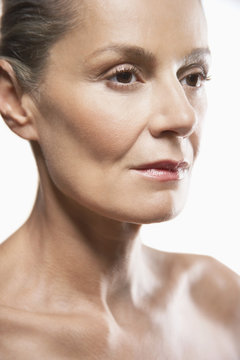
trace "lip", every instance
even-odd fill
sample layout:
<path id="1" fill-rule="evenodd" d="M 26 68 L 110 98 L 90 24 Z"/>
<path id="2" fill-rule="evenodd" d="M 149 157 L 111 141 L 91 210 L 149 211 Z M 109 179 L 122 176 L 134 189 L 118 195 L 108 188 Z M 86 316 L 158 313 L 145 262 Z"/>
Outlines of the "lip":
<path id="1" fill-rule="evenodd" d="M 188 161 L 182 160 L 176 160 L 168 159 L 166 160 L 162 160 L 150 163 L 140 165 L 136 167 L 132 168 L 134 170 L 145 177 L 154 179 L 160 181 L 175 181 L 182 180 L 185 176 L 186 173 L 189 169 L 190 165 Z"/>

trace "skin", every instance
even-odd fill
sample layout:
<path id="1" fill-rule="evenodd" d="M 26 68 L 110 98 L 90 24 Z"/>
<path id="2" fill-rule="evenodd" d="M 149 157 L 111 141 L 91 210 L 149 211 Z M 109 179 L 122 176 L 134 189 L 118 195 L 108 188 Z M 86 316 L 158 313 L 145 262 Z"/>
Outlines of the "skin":
<path id="1" fill-rule="evenodd" d="M 164 253 L 142 245 L 139 236 L 141 224 L 164 221 L 177 215 L 184 205 L 192 169 L 198 150 L 203 120 L 206 108 L 205 83 L 203 73 L 208 71 L 207 38 L 205 21 L 199 1 L 177 0 L 133 0 L 129 1 L 89 0 L 84 21 L 78 28 L 66 34 L 51 49 L 37 99 L 21 92 L 11 66 L 1 59 L 0 96 L 0 108 L 2 116 L 11 130 L 32 143 L 40 175 L 40 184 L 35 205 L 27 222 L 0 247 L 0 354 L 3 359 L 68 359 L 191 360 L 237 360 L 240 356 L 240 278 L 214 259 L 202 256 Z M 185 160 L 190 165 L 182 180 L 163 182 L 147 179 L 133 170 L 135 166 L 164 159 Z M 122 69 L 129 74 L 135 66 L 138 70 L 125 85 L 116 76 L 116 70 Z M 141 55 L 121 49 L 123 45 L 129 47 L 140 47 L 152 55 L 144 60 Z M 196 49 L 204 53 L 196 57 Z M 110 46 L 111 50 L 105 51 L 99 50 Z"/>

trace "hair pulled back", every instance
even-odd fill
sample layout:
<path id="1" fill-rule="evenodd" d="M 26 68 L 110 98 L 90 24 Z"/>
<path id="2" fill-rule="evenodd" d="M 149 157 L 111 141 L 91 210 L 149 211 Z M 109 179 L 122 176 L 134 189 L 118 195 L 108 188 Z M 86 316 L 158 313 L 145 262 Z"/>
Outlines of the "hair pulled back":
<path id="1" fill-rule="evenodd" d="M 20 85 L 24 91 L 31 92 L 37 89 L 39 79 L 45 66 L 50 47 L 68 31 L 76 25 L 76 9 L 79 13 L 79 6 L 80 0 L 46 0 L 2 0 L 1 34 L 0 43 L 0 58 L 6 59 L 12 66 L 15 72 Z"/>

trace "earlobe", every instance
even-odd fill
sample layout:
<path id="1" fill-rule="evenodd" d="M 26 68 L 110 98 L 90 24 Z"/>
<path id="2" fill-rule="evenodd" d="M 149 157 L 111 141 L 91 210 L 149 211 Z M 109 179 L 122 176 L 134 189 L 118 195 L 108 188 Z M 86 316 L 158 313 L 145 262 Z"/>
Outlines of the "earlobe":
<path id="1" fill-rule="evenodd" d="M 33 118 L 31 114 L 30 110 L 26 104 L 27 102 L 23 100 L 27 97 L 22 92 L 18 83 L 14 72 L 11 66 L 8 62 L 4 60 L 0 60 L 0 112 L 5 122 L 10 129 L 18 135 L 23 138 L 27 140 L 38 140 L 37 132 L 34 125 Z"/>

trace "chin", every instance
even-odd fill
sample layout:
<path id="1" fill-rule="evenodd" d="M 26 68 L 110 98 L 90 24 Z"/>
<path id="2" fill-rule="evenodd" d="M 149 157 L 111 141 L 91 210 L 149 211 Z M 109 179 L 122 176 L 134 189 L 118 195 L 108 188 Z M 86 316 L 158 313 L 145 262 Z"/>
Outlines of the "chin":
<path id="1" fill-rule="evenodd" d="M 83 196 L 81 191 L 71 194 L 67 193 L 67 197 L 71 199 L 75 205 L 75 209 L 79 208 L 78 212 L 82 214 L 83 209 L 91 212 L 88 214 L 98 215 L 116 221 L 141 225 L 142 224 L 147 224 L 164 222 L 175 218 L 181 211 L 185 205 L 187 194 L 187 185 L 182 188 L 173 188 L 165 186 L 165 190 L 146 192 L 133 190 L 129 191 L 125 191 L 125 189 L 118 191 L 112 197 L 111 190 L 109 196 L 106 198 L 106 191 L 100 191 L 94 196 Z"/>
<path id="2" fill-rule="evenodd" d="M 146 224 L 150 224 L 164 222 L 168 221 L 176 217 L 181 211 L 181 209 L 175 210 L 177 209 L 169 209 L 167 212 L 166 209 L 164 211 L 160 211 L 155 213 L 151 212 L 139 214 L 140 213 L 135 214 L 135 217 L 132 216 L 129 222 L 138 224 L 142 224 L 142 225 Z"/>
<path id="3" fill-rule="evenodd" d="M 152 217 L 145 220 L 146 221 L 141 223 L 144 224 L 150 224 L 164 222 L 174 219 L 181 211 L 182 210 L 177 211 L 173 210 L 174 211 L 169 211 L 168 213 L 164 212 L 166 213 L 157 214 L 156 216 L 152 216 Z"/>
<path id="4" fill-rule="evenodd" d="M 162 201 L 154 204 L 151 202 L 146 202 L 141 204 L 139 203 L 134 206 L 134 208 L 131 206 L 122 208 L 120 211 L 115 212 L 112 208 L 111 216 L 107 211 L 104 215 L 111 218 L 116 220 L 122 222 L 137 224 L 141 225 L 147 224 L 158 223 L 168 221 L 176 217 L 182 210 L 186 202 L 168 202 Z"/>
<path id="5" fill-rule="evenodd" d="M 141 224 L 146 224 L 157 223 L 167 221 L 172 219 L 176 217 L 183 209 L 185 205 L 187 196 L 187 192 L 183 192 L 177 193 L 173 191 L 169 191 L 156 196 L 146 198 L 140 198 L 138 202 L 136 199 L 131 203 L 125 213 L 125 216 L 128 217 L 127 222 L 131 222 Z M 134 204 L 134 209 L 132 205 L 132 204 Z"/>

